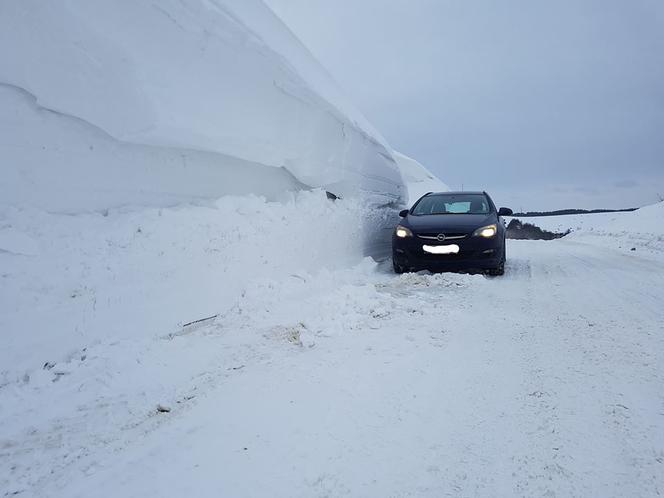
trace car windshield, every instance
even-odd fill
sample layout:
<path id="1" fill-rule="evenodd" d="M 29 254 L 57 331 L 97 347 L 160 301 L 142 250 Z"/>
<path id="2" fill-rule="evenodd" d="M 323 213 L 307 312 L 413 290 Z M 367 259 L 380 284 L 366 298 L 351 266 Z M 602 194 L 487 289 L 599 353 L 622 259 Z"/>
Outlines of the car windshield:
<path id="1" fill-rule="evenodd" d="M 438 194 L 427 196 L 421 199 L 414 207 L 412 211 L 412 215 L 428 215 L 451 214 L 488 214 L 490 211 L 488 200 L 486 196 L 482 194 Z"/>

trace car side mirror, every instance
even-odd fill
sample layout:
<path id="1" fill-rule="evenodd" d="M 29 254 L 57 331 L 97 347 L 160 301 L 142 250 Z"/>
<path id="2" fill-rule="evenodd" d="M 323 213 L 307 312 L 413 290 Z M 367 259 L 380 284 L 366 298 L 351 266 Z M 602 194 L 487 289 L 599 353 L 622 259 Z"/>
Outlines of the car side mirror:
<path id="1" fill-rule="evenodd" d="M 502 207 L 501 207 L 498 212 L 498 215 L 501 216 L 510 216 L 514 213 L 513 212 L 510 208 Z"/>
<path id="2" fill-rule="evenodd" d="M 409 210 L 407 209 L 406 209 L 399 212 L 399 216 L 403 218 L 407 216 L 409 214 Z"/>

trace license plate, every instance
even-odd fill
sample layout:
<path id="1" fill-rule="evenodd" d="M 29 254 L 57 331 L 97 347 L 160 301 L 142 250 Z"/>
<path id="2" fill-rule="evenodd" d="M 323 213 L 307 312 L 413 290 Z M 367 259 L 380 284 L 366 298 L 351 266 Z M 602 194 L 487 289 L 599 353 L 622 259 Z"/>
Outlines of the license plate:
<path id="1" fill-rule="evenodd" d="M 448 245 L 441 245 L 437 246 L 423 245 L 423 250 L 428 253 L 433 254 L 458 254 L 460 249 L 458 245 L 454 244 Z"/>

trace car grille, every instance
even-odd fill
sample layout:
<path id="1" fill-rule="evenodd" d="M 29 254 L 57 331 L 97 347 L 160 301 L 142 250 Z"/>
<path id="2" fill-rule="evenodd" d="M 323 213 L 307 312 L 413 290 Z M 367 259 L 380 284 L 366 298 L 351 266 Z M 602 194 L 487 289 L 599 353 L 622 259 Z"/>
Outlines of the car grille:
<path id="1" fill-rule="evenodd" d="M 453 240 L 458 240 L 466 238 L 469 235 L 465 233 L 444 233 L 445 237 L 444 241 Z M 438 240 L 438 236 L 442 233 L 416 233 L 417 237 L 421 239 L 428 240 Z"/>

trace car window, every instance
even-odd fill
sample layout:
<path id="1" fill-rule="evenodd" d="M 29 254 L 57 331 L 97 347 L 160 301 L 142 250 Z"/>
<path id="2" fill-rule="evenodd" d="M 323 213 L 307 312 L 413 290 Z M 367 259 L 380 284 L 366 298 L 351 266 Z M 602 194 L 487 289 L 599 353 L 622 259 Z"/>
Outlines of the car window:
<path id="1" fill-rule="evenodd" d="M 488 214 L 490 210 L 487 198 L 481 194 L 438 194 L 424 197 L 416 204 L 411 213 L 417 215 L 448 214 Z"/>

